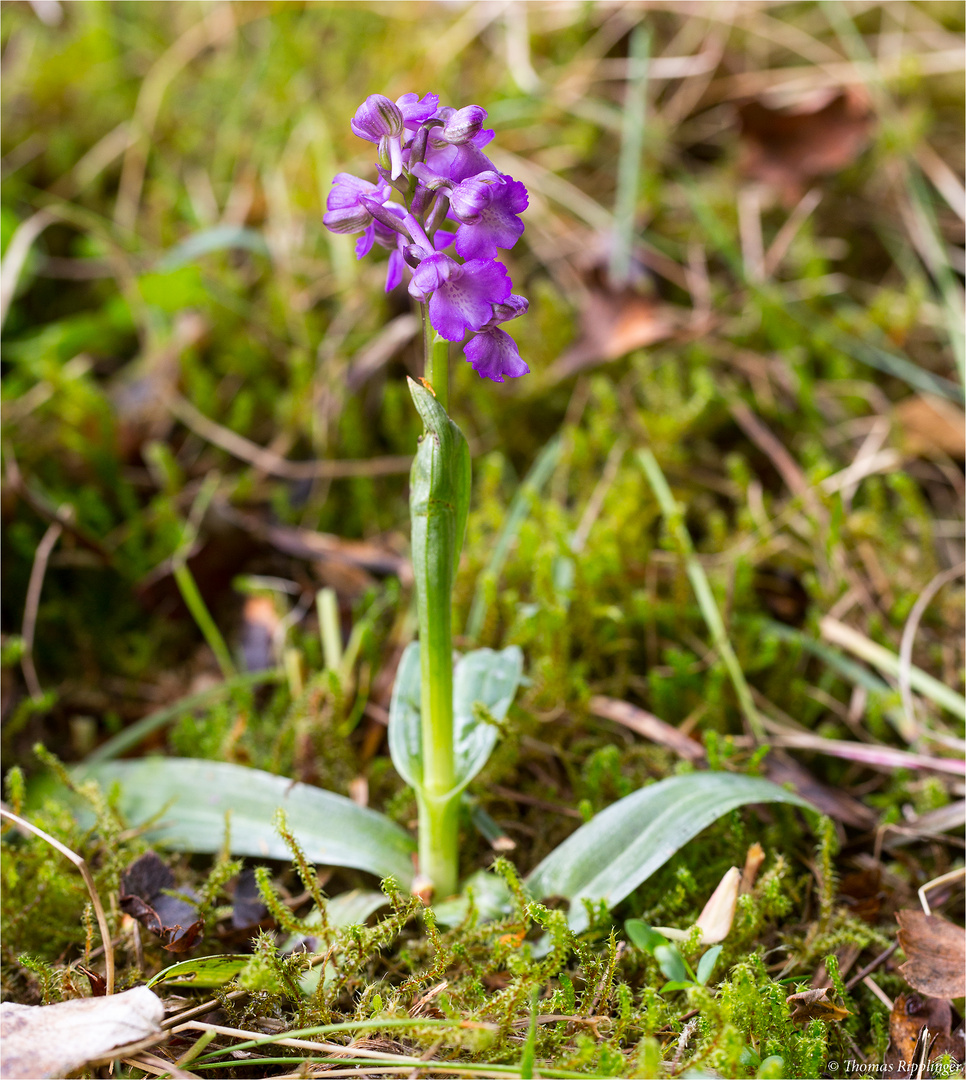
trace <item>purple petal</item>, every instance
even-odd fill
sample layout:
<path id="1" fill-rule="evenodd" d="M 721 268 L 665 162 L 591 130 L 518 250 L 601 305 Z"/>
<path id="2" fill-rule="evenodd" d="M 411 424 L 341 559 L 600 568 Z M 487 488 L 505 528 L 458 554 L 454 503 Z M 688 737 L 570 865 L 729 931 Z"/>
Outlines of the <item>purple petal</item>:
<path id="1" fill-rule="evenodd" d="M 388 263 L 385 290 L 388 293 L 398 286 L 402 282 L 405 263 L 402 253 L 397 248 L 390 253 Z"/>
<path id="2" fill-rule="evenodd" d="M 431 139 L 426 158 L 426 164 L 436 173 L 458 183 L 470 177 L 489 170 L 495 170 L 493 163 L 472 143 L 457 146 L 449 144 L 434 148 Z"/>
<path id="3" fill-rule="evenodd" d="M 528 206 L 528 197 L 525 185 L 504 176 L 504 184 L 490 188 L 490 198 L 475 224 L 462 224 L 458 231 L 455 245 L 457 253 L 466 259 L 487 258 L 496 258 L 498 248 L 510 249 L 524 232 L 524 226 L 517 215 Z"/>
<path id="4" fill-rule="evenodd" d="M 366 229 L 361 237 L 356 241 L 355 250 L 356 258 L 360 259 L 369 253 L 373 245 L 375 237 L 375 223 L 373 222 Z"/>
<path id="5" fill-rule="evenodd" d="M 439 97 L 435 94 L 426 94 L 421 100 L 415 92 L 410 92 L 397 99 L 396 103 L 402 115 L 406 127 L 416 128 L 424 121 L 433 117 L 439 108 Z"/>
<path id="6" fill-rule="evenodd" d="M 445 255 L 436 254 L 425 261 L 445 259 L 451 264 L 447 278 L 434 291 L 429 301 L 430 321 L 440 335 L 450 341 L 461 341 L 467 330 L 480 330 L 492 316 L 493 305 L 505 301 L 510 294 L 511 282 L 503 265 L 491 260 L 478 259 L 465 263 L 461 268 Z M 422 263 L 416 273 L 423 269 Z"/>
<path id="7" fill-rule="evenodd" d="M 461 269 L 455 261 L 440 252 L 422 260 L 414 272 L 409 288 L 410 293 L 418 302 L 424 302 L 454 274 Z"/>
<path id="8" fill-rule="evenodd" d="M 474 335 L 464 346 L 464 354 L 475 370 L 481 377 L 488 378 L 496 382 L 503 382 L 505 376 L 516 377 L 529 373 L 529 368 L 520 356 L 516 342 L 506 332 L 494 327 Z"/>

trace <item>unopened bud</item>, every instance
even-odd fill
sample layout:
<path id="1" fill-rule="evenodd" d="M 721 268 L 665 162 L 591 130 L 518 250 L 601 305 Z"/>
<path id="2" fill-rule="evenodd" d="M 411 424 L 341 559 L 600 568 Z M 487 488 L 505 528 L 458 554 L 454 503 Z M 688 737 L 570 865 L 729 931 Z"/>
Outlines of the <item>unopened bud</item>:
<path id="1" fill-rule="evenodd" d="M 723 941 L 730 931 L 733 922 L 741 877 L 741 872 L 735 867 L 731 867 L 723 877 L 702 911 L 696 924 L 702 930 L 702 944 L 713 944 Z"/>
<path id="2" fill-rule="evenodd" d="M 445 118 L 442 134 L 447 142 L 458 145 L 468 143 L 481 131 L 488 112 L 480 106 L 471 105 L 453 112 Z"/>

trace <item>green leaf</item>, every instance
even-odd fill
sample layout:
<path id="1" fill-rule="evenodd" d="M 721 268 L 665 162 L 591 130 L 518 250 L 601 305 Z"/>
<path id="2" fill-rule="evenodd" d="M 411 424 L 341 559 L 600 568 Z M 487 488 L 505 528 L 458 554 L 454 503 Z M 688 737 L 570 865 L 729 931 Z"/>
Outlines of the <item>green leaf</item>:
<path id="1" fill-rule="evenodd" d="M 152 987 L 162 982 L 171 985 L 190 985 L 195 987 L 208 989 L 222 986 L 236 975 L 250 963 L 252 958 L 250 954 L 220 954 L 181 961 L 162 970 L 150 979 L 146 986 Z"/>
<path id="2" fill-rule="evenodd" d="M 78 769 L 79 779 L 95 779 L 105 788 L 116 783 L 120 786 L 119 811 L 135 826 L 156 818 L 146 833 L 148 839 L 182 851 L 217 853 L 224 845 L 227 813 L 232 854 L 289 861 L 292 854 L 273 826 L 276 809 L 284 809 L 289 826 L 310 859 L 320 865 L 349 867 L 367 871 L 381 877 L 392 876 L 407 889 L 413 876 L 411 855 L 416 846 L 407 833 L 383 816 L 341 796 L 280 776 L 234 764 L 188 759 L 156 757 L 133 761 L 107 762 Z"/>
<path id="3" fill-rule="evenodd" d="M 814 810 L 799 796 L 763 779 L 727 773 L 700 772 L 666 779 L 642 789 L 614 803 L 576 831 L 541 862 L 524 881 L 533 897 L 562 896 L 570 900 L 569 925 L 577 933 L 589 925 L 583 900 L 615 906 L 669 860 L 686 843 L 723 814 L 748 803 L 780 802 Z"/>
<path id="4" fill-rule="evenodd" d="M 710 949 L 702 955 L 697 967 L 696 978 L 697 982 L 704 986 L 707 983 L 713 971 L 718 958 L 724 946 L 719 944 Z"/>
<path id="5" fill-rule="evenodd" d="M 423 763 L 421 745 L 421 680 L 419 646 L 418 642 L 411 642 L 405 649 L 398 665 L 390 703 L 388 729 L 388 743 L 391 760 L 397 772 L 414 789 L 421 788 L 423 779 Z"/>
<path id="6" fill-rule="evenodd" d="M 430 391 L 414 380 L 408 379 L 409 390 L 425 429 L 412 465 L 410 502 L 413 519 L 413 564 L 417 574 L 427 556 L 447 566 L 451 589 L 464 536 L 470 498 L 471 466 L 468 446 L 462 433 Z"/>
<path id="7" fill-rule="evenodd" d="M 485 765 L 499 736 L 499 729 L 492 723 L 478 717 L 475 705 L 482 704 L 493 720 L 501 721 L 505 718 L 522 677 L 524 656 L 519 646 L 510 646 L 498 652 L 487 648 L 476 650 L 464 656 L 457 662 L 454 674 L 454 747 L 456 762 L 457 790 L 463 790 Z"/>
<path id="8" fill-rule="evenodd" d="M 640 919 L 630 919 L 625 922 L 625 930 L 629 938 L 634 945 L 642 950 L 652 954 L 657 947 L 668 944 L 667 939 Z"/>
<path id="9" fill-rule="evenodd" d="M 665 977 L 676 983 L 682 983 L 690 986 L 689 973 L 682 956 L 677 947 L 671 944 L 658 945 L 653 951 L 653 955 Z"/>
<path id="10" fill-rule="evenodd" d="M 505 917 L 510 911 L 511 895 L 504 879 L 491 871 L 481 870 L 473 874 L 463 882 L 460 895 L 452 899 L 433 904 L 433 910 L 438 924 L 449 927 L 458 925 L 468 916 L 470 904 L 468 893 L 472 890 L 474 904 L 479 920 L 483 922 L 496 920 Z"/>
<path id="11" fill-rule="evenodd" d="M 524 654 L 516 645 L 498 652 L 490 649 L 476 650 L 457 660 L 454 672 L 454 719 L 455 793 L 463 790 L 485 765 L 499 736 L 498 728 L 479 716 L 477 706 L 481 704 L 492 719 L 499 721 L 505 718 L 522 676 Z M 406 647 L 398 668 L 391 701 L 388 737 L 391 758 L 397 771 L 413 788 L 419 788 L 423 780 L 421 719 L 421 674 L 418 642 Z"/>
<path id="12" fill-rule="evenodd" d="M 327 925 L 333 929 L 343 929 L 351 926 L 364 925 L 371 914 L 389 903 L 388 897 L 380 892 L 355 889 L 325 901 L 325 912 Z M 323 965 L 317 964 L 303 973 L 298 981 L 302 990 L 307 996 L 315 993 L 321 980 L 327 984 L 337 975 L 337 969 L 331 959 Z M 322 914 L 316 906 L 302 922 L 306 928 L 322 924 Z M 293 933 L 283 945 L 285 952 L 296 948 L 306 935 Z"/>
<path id="13" fill-rule="evenodd" d="M 660 989 L 661 993 L 671 992 L 689 989 L 694 985 L 690 981 L 678 980 L 671 980 L 664 984 Z"/>

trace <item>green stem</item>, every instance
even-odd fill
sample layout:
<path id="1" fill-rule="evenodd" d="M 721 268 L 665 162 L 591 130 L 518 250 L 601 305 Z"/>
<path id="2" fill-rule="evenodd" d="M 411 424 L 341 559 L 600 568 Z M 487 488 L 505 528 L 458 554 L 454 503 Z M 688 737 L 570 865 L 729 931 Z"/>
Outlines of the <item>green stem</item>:
<path id="1" fill-rule="evenodd" d="M 433 392 L 411 381 L 410 388 L 424 424 L 424 432 L 411 474 L 412 549 L 419 632 L 421 780 L 418 785 L 420 873 L 431 881 L 437 899 L 457 892 L 459 798 L 454 747 L 452 587 L 464 533 L 470 486 L 470 461 L 465 439 L 446 413 L 448 381 L 448 344 L 434 333 L 424 305 L 425 381 Z"/>
<path id="2" fill-rule="evenodd" d="M 425 378 L 431 386 L 437 400 L 444 410 L 448 410 L 449 361 L 448 342 L 437 335 L 430 322 L 426 305 L 420 305 L 422 314 L 425 356 Z"/>

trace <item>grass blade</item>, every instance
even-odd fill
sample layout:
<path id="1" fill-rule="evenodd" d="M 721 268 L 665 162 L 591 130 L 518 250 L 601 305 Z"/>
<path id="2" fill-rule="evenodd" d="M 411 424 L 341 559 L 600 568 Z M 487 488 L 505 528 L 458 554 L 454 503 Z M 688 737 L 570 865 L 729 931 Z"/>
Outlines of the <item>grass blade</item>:
<path id="1" fill-rule="evenodd" d="M 739 662 L 730 642 L 709 581 L 703 567 L 694 552 L 692 541 L 684 523 L 683 515 L 652 452 L 648 449 L 640 449 L 638 458 L 653 489 L 679 553 L 683 560 L 700 609 L 715 645 L 726 667 L 739 700 L 742 711 L 755 738 L 761 742 L 765 736 L 765 730 Z"/>

